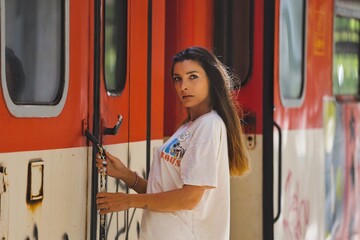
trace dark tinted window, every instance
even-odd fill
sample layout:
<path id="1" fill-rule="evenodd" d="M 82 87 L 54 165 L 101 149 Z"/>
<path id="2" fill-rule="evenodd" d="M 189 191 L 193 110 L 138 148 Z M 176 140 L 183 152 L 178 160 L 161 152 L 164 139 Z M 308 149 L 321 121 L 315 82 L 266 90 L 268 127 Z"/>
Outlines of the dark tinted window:
<path id="1" fill-rule="evenodd" d="M 126 63 L 127 57 L 127 0 L 106 0 L 105 11 L 105 64 L 104 62 L 106 88 L 109 93 L 115 95 L 119 95 L 123 90 L 125 86 L 126 80 L 126 71 L 127 67 Z"/>
<path id="2" fill-rule="evenodd" d="M 282 101 L 284 105 L 289 107 L 299 105 L 303 94 L 304 82 L 304 41 L 305 14 L 306 6 L 304 0 L 298 0 L 294 1 L 290 0 L 283 0 L 280 2 L 279 37 L 279 70 L 280 92 Z"/>
<path id="3" fill-rule="evenodd" d="M 60 100 L 64 84 L 64 12 L 64 2 L 57 0 L 5 0 L 5 37 L 6 81 L 11 99 L 15 104 L 40 105 L 56 104 Z"/>
<path id="4" fill-rule="evenodd" d="M 214 52 L 224 64 L 228 66 L 239 76 L 240 80 L 239 85 L 233 87 L 237 88 L 246 83 L 251 74 L 252 66 L 253 24 L 253 0 L 247 0 L 241 1 L 233 0 L 214 0 L 214 22 L 215 26 L 214 33 Z"/>

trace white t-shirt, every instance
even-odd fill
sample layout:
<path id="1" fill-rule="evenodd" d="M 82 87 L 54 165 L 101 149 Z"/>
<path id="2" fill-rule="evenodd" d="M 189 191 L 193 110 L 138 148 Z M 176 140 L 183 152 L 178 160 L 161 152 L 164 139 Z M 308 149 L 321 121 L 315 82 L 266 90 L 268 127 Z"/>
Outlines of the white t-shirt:
<path id="1" fill-rule="evenodd" d="M 191 123 L 191 121 L 181 126 L 171 138 L 161 147 L 155 150 L 154 157 L 147 185 L 147 193 L 154 193 L 167 191 L 180 188 L 184 185 L 210 186 L 210 188 L 205 191 L 199 204 L 192 210 L 185 210 L 168 213 L 164 213 L 147 210 L 144 210 L 141 227 L 140 239 L 145 240 L 229 240 L 230 216 L 230 182 L 227 143 L 227 136 L 225 124 L 215 110 L 201 116 Z"/>

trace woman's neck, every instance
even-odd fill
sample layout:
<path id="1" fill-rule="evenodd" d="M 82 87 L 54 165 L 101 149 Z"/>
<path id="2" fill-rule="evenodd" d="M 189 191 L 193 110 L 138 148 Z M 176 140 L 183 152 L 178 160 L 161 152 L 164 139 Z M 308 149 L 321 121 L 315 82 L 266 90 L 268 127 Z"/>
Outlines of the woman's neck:
<path id="1" fill-rule="evenodd" d="M 195 108 L 189 108 L 188 110 L 190 121 L 194 121 L 199 117 L 205 114 L 210 112 L 213 109 L 210 107 L 205 107 L 201 108 L 193 109 Z"/>

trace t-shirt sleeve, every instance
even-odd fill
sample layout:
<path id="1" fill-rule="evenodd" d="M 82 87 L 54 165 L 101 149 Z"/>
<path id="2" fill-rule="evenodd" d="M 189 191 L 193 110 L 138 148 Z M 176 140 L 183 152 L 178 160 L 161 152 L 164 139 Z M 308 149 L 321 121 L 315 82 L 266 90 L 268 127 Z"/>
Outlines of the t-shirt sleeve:
<path id="1" fill-rule="evenodd" d="M 202 186 L 217 187 L 217 154 L 216 154 L 218 146 L 216 146 L 216 140 L 217 136 L 214 132 L 214 125 L 204 126 L 200 127 L 191 140 L 181 161 L 180 169 L 181 171 L 181 178 L 184 184 Z"/>

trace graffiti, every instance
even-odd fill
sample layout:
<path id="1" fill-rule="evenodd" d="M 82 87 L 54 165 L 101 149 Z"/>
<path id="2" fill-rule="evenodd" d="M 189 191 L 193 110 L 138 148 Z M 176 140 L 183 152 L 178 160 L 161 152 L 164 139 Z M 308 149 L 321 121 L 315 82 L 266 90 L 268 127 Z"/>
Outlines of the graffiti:
<path id="1" fill-rule="evenodd" d="M 106 233 L 106 239 L 108 239 L 109 232 L 113 233 L 115 230 L 115 235 L 114 239 L 117 240 L 121 238 L 119 237 L 125 236 L 125 239 L 129 239 L 129 233 L 132 226 L 136 226 L 135 227 L 138 239 L 140 235 L 140 224 L 138 220 L 137 220 L 135 224 L 134 220 L 136 209 L 131 209 L 121 212 L 111 213 L 109 218 L 108 219 Z M 126 192 L 128 189 L 125 183 L 116 178 L 115 183 L 115 192 L 120 192 L 118 191 Z M 144 179 L 146 175 L 145 171 L 142 171 L 142 176 Z M 119 221 L 119 217 L 120 219 L 122 214 L 123 221 Z"/>
<path id="2" fill-rule="evenodd" d="M 331 151 L 326 153 L 326 208 L 325 212 L 326 226 L 326 234 L 329 239 L 349 239 L 356 238 L 360 228 L 360 209 L 358 205 L 360 198 L 359 183 L 360 163 L 359 150 L 360 152 L 359 136 L 360 127 L 359 123 L 360 119 L 360 110 L 357 105 L 347 104 L 340 104 L 336 106 L 336 120 L 335 143 Z"/>
<path id="3" fill-rule="evenodd" d="M 34 224 L 32 237 L 33 237 L 34 240 L 39 240 L 39 233 L 38 228 L 36 224 Z M 68 234 L 66 233 L 64 233 L 62 237 L 62 240 L 69 240 Z M 31 239 L 28 235 L 25 239 L 25 240 L 29 240 Z"/>
<path id="4" fill-rule="evenodd" d="M 310 204 L 309 200 L 304 199 L 300 197 L 299 192 L 299 180 L 294 179 L 293 175 L 291 171 L 289 171 L 286 180 L 285 184 L 284 199 L 283 221 L 282 222 L 285 232 L 285 239 L 292 239 L 297 240 L 305 238 L 306 229 L 309 223 L 309 216 Z"/>
<path id="5" fill-rule="evenodd" d="M 33 238 L 34 240 L 38 240 L 38 229 L 36 224 L 34 224 L 33 233 Z M 26 237 L 26 240 L 30 240 L 30 237 Z"/>
<path id="6" fill-rule="evenodd" d="M 130 230 L 136 233 L 138 239 L 140 236 L 140 222 L 135 217 L 136 209 L 131 209 L 121 212 L 117 212 L 109 214 L 106 226 L 106 239 L 116 239 L 114 240 L 123 239 L 129 239 Z M 39 240 L 39 229 L 37 225 L 38 224 L 34 224 L 32 233 L 25 237 L 25 240 Z M 118 179 L 115 179 L 115 192 L 124 192 L 128 191 L 127 185 Z M 65 233 L 57 239 L 67 240 L 70 239 L 68 234 Z M 143 170 L 141 175 L 145 178 L 145 172 Z M 109 237 L 109 233 L 115 238 Z"/>

